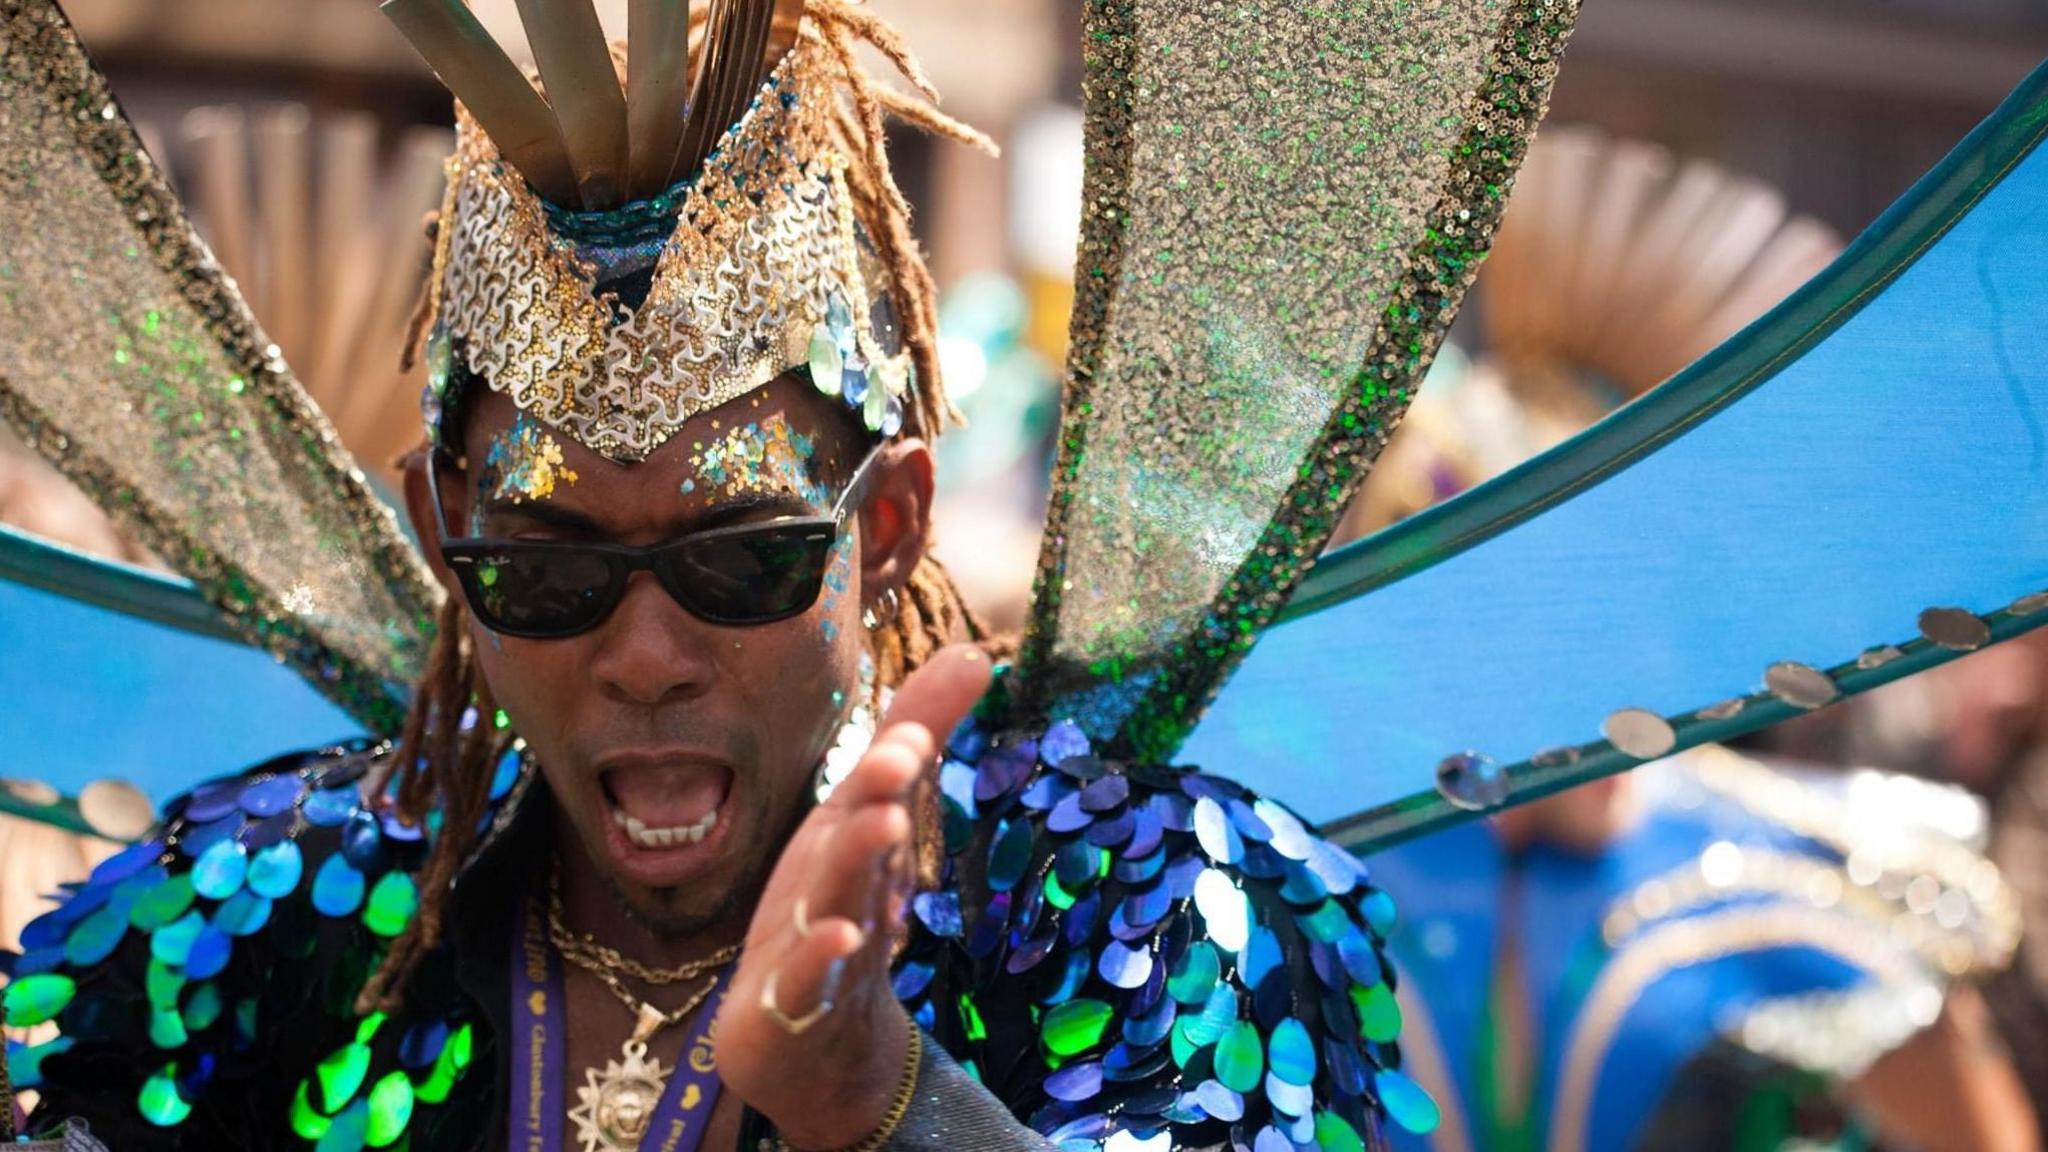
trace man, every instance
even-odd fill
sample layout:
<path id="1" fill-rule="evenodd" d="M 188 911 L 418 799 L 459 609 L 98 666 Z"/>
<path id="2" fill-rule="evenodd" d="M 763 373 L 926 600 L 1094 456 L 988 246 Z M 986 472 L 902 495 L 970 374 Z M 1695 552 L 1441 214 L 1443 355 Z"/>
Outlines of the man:
<path id="1" fill-rule="evenodd" d="M 1105 763 L 1071 722 L 1019 740 L 956 727 L 990 680 L 971 622 L 927 553 L 933 436 L 948 410 L 938 384 L 930 291 L 882 152 L 883 104 L 957 137 L 972 133 L 871 87 L 851 62 L 862 38 L 904 61 L 894 37 L 861 8 L 825 3 L 722 6 L 703 31 L 691 111 L 647 112 L 635 61 L 686 59 L 680 6 L 629 45 L 626 105 L 592 19 L 566 4 L 530 28 L 551 110 L 454 5 L 388 5 L 464 102 L 425 312 L 429 446 L 408 463 L 405 505 L 448 600 L 402 739 L 283 758 L 172 801 L 158 835 L 103 864 L 66 905 L 29 927 L 5 998 L 10 1026 L 57 1022 L 62 1037 L 18 1055 L 17 1083 L 40 1090 L 39 1122 L 82 1117 L 110 1147 L 715 1148 L 1163 1148 L 1277 1141 L 1363 1148 L 1384 1112 L 1426 1126 L 1430 1105 L 1402 1075 L 1383 1010 L 1362 1030 L 1357 1015 L 1391 997 L 1377 945 L 1392 909 L 1350 857 L 1311 837 L 1287 811 L 1210 776 Z"/>

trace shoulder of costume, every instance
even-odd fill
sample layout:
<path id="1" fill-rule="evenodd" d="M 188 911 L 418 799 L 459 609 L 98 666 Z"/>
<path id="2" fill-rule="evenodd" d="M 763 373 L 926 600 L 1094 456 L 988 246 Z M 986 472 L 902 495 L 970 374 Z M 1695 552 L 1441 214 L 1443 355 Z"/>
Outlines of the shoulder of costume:
<path id="1" fill-rule="evenodd" d="M 1401 1070 L 1392 970 L 1381 949 L 1395 910 L 1354 855 L 1318 837 L 1293 812 L 1224 778 L 1189 769 L 1119 763 L 1094 754 L 1080 728 L 1064 721 L 1036 733 L 994 736 L 971 721 L 951 738 L 939 780 L 946 861 L 940 885 L 912 898 L 912 937 L 897 967 L 896 990 L 920 1024 L 1020 1117 L 1055 1143 L 1168 1133 L 1174 1145 L 1246 1144 L 1270 1127 L 1299 1146 L 1359 1149 L 1376 1142 L 1383 1115 L 1420 1130 L 1434 1122 L 1435 1105 Z"/>
<path id="2" fill-rule="evenodd" d="M 1956 787 L 1871 769 L 1836 771 L 1758 759 L 1708 746 L 1669 760 L 1654 779 L 1651 819 L 1690 830 L 1697 840 L 1678 863 L 1643 879 L 1608 905 L 1600 929 L 1616 963 L 1650 971 L 1747 954 L 1762 984 L 1775 986 L 1726 1026 L 1726 1038 L 1746 1049 L 1796 1067 L 1835 1076 L 1852 1076 L 1935 1021 L 1950 981 L 1998 970 L 2010 962 L 2020 931 L 2016 897 L 1982 850 L 1987 819 L 1982 803 Z M 1772 973 L 1818 963 L 1849 970 L 1849 978 L 1817 982 L 1810 991 Z"/>
<path id="3" fill-rule="evenodd" d="M 6 998 L 9 1025 L 49 1025 L 56 1035 L 11 1054 L 17 1085 L 42 1091 L 41 1116 L 82 1115 L 119 1148 L 125 1132 L 142 1145 L 254 1139 L 264 1147 L 318 1142 L 332 1133 L 345 1146 L 387 1146 L 451 1097 L 473 1060 L 476 1038 L 451 985 L 395 1015 L 356 1012 L 356 994 L 418 908 L 417 874 L 439 822 L 435 812 L 422 828 L 402 823 L 385 797 L 364 794 L 389 757 L 389 745 L 358 742 L 287 755 L 199 786 L 165 804 L 162 823 L 147 838 L 104 860 L 84 881 L 68 886 L 56 908 L 26 926 Z M 520 761 L 512 754 L 502 766 L 494 797 L 510 792 Z M 444 964 L 423 963 L 414 984 L 449 981 Z"/>

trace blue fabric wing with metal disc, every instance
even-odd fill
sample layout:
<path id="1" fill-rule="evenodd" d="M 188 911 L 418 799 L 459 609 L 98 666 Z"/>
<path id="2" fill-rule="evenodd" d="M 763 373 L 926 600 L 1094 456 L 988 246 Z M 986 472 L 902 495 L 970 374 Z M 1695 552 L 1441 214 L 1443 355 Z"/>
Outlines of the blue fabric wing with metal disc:
<path id="1" fill-rule="evenodd" d="M 232 765 L 266 760 L 286 751 L 361 735 L 362 726 L 274 657 L 241 641 L 189 582 L 103 560 L 0 527 L 0 747 L 7 750 L 2 775 L 38 778 L 72 794 L 94 779 L 114 776 L 134 783 L 159 803 Z"/>
<path id="2" fill-rule="evenodd" d="M 1454 500 L 1325 559 L 1208 711 L 1180 758 L 1234 773 L 1360 848 L 1417 833 L 1467 811 L 1514 803 L 1670 750 L 1760 727 L 2046 622 L 2048 618 L 2048 225 L 2048 68 L 2042 69 L 1822 274 L 1764 318 L 1649 395 L 1558 448 Z"/>

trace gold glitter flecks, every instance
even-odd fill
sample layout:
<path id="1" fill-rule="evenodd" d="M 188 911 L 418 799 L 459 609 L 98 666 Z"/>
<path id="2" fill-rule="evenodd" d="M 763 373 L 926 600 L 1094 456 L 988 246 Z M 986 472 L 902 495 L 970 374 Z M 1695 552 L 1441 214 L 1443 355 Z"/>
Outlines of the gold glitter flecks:
<path id="1" fill-rule="evenodd" d="M 479 490 L 490 498 L 515 504 L 550 498 L 558 488 L 573 485 L 579 478 L 575 471 L 565 466 L 563 448 L 545 428 L 521 411 L 512 424 L 492 437 L 479 474 Z"/>
<path id="2" fill-rule="evenodd" d="M 83 488 L 140 542 L 185 575 L 251 640 L 286 661 L 374 730 L 394 731 L 440 596 L 423 565 L 206 251 L 59 11 L 49 0 L 0 0 L 0 237 L 0 417 Z"/>
<path id="3" fill-rule="evenodd" d="M 836 290 L 854 302 L 857 347 L 870 364 L 887 360 L 869 324 L 870 289 L 854 232 L 843 158 L 831 149 L 831 121 L 839 102 L 828 48 L 807 38 L 786 56 L 682 200 L 679 218 L 654 267 L 652 288 L 636 309 L 596 290 L 596 271 L 551 229 L 543 204 L 523 179 L 509 169 L 473 118 L 458 106 L 458 144 L 447 166 L 448 181 L 431 280 L 433 308 L 469 370 L 539 419 L 609 459 L 628 462 L 644 459 L 693 417 L 760 388 L 807 359 L 797 352 L 826 317 L 828 297 Z"/>
<path id="4" fill-rule="evenodd" d="M 1304 6 L 1287 0 L 1091 0 L 1084 13 L 1087 180 L 1064 420 L 1030 629 L 1019 662 L 1026 711 L 1074 716 L 1115 754 L 1163 760 L 1293 589 L 1405 409 L 1488 245 L 1578 6 L 1573 0 L 1341 0 Z"/>
<path id="5" fill-rule="evenodd" d="M 779 412 L 763 420 L 736 426 L 711 442 L 694 444 L 690 461 L 696 475 L 683 483 L 685 495 L 702 490 L 706 503 L 713 504 L 745 494 L 789 494 L 817 507 L 831 504 L 832 493 L 816 476 L 816 439 L 793 429 Z"/>

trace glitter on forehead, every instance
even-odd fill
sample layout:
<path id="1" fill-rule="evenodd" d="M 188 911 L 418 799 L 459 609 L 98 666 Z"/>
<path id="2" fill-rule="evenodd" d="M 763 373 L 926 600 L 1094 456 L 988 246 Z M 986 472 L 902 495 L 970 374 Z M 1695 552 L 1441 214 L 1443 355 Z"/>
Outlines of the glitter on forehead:
<path id="1" fill-rule="evenodd" d="M 558 486 L 572 486 L 579 478 L 578 474 L 565 466 L 562 447 L 544 427 L 521 411 L 510 426 L 492 437 L 479 473 L 479 491 L 492 499 L 508 501 L 515 504 L 549 498 Z"/>
<path id="2" fill-rule="evenodd" d="M 704 496 L 710 505 L 746 493 L 790 493 L 810 504 L 821 507 L 830 504 L 833 494 L 816 476 L 816 438 L 795 430 L 779 412 L 759 421 L 736 426 L 714 441 L 694 443 L 690 459 L 695 475 L 680 486 L 685 495 L 697 491 L 700 481 L 709 489 Z"/>

